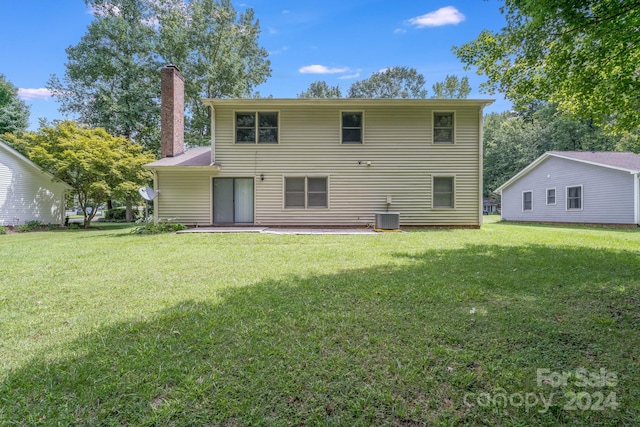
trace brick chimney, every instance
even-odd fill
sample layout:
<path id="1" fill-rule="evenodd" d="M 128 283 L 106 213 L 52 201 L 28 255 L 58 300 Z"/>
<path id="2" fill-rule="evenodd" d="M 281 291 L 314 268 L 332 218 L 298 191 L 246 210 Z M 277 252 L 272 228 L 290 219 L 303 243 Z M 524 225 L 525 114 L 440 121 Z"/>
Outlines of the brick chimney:
<path id="1" fill-rule="evenodd" d="M 161 69 L 161 158 L 178 156 L 184 152 L 184 79 L 177 67 L 173 65 L 168 65 Z"/>

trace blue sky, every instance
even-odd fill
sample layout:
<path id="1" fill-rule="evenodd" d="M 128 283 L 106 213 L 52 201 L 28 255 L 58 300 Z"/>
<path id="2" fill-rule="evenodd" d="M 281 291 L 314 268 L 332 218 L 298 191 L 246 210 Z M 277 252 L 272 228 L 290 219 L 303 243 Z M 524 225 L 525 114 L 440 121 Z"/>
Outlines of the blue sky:
<path id="1" fill-rule="evenodd" d="M 447 74 L 469 77 L 473 90 L 469 98 L 491 98 L 497 101 L 487 108 L 487 112 L 508 110 L 511 104 L 498 95 L 490 96 L 479 91 L 479 84 L 485 79 L 471 71 L 464 71 L 461 63 L 451 51 L 451 47 L 475 39 L 482 29 L 498 30 L 506 24 L 499 10 L 502 2 L 497 0 L 240 0 L 232 2 L 238 12 L 253 7 L 261 28 L 260 44 L 270 52 L 272 75 L 267 82 L 257 88 L 263 96 L 272 95 L 278 98 L 290 98 L 307 89 L 313 81 L 324 80 L 331 85 L 340 85 L 344 95 L 353 82 L 367 78 L 374 72 L 395 66 L 413 67 L 425 76 L 430 94 L 432 84 L 444 80 Z M 50 97 L 44 87 L 51 74 L 64 75 L 66 58 L 65 48 L 78 43 L 93 18 L 83 0 L 0 0 L 0 72 L 20 90 L 20 97 L 31 106 L 31 129 L 36 129 L 39 117 L 51 120 L 63 118 L 56 101 Z"/>

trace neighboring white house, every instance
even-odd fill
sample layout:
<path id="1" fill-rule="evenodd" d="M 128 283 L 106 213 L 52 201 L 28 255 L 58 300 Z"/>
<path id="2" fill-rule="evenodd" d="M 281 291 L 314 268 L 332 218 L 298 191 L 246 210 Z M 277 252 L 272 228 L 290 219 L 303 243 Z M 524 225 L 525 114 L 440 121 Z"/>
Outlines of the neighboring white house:
<path id="1" fill-rule="evenodd" d="M 65 192 L 71 189 L 66 183 L 55 181 L 53 176 L 42 170 L 35 164 L 0 140 L 0 225 L 7 226 L 22 225 L 30 221 L 38 221 L 44 224 L 63 224 L 65 216 Z"/>
<path id="2" fill-rule="evenodd" d="M 577 152 L 551 151 L 545 153 L 495 191 L 501 194 L 501 214 L 504 221 L 520 221 L 597 224 L 626 225 L 640 225 L 640 155 L 628 152 Z"/>
<path id="3" fill-rule="evenodd" d="M 374 223 L 375 212 L 400 212 L 400 225 L 480 227 L 482 219 L 482 110 L 491 100 L 393 99 L 207 99 L 203 101 L 211 110 L 212 146 L 194 148 L 184 152 L 182 137 L 182 78 L 174 67 L 163 68 L 163 122 L 162 159 L 144 166 L 154 172 L 154 186 L 159 194 L 155 201 L 155 220 L 172 219 L 188 225 L 212 225 L 245 224 L 268 226 L 361 226 Z"/>

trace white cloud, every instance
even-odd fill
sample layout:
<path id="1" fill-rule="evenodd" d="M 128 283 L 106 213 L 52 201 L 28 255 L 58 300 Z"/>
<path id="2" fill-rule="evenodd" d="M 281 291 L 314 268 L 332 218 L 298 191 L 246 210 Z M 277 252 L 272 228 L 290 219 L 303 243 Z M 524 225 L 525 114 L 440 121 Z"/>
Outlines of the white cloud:
<path id="1" fill-rule="evenodd" d="M 282 14 L 288 14 L 291 12 L 288 10 L 284 10 L 283 9 Z"/>
<path id="2" fill-rule="evenodd" d="M 403 34 L 407 32 L 405 29 L 397 28 L 399 29 L 394 30 L 394 34 Z"/>
<path id="3" fill-rule="evenodd" d="M 454 25 L 458 24 L 466 19 L 464 15 L 453 6 L 447 6 L 437 10 L 408 20 L 408 23 L 418 28 L 442 26 L 447 25 Z"/>
<path id="4" fill-rule="evenodd" d="M 360 72 L 356 72 L 355 74 L 346 75 L 338 77 L 340 79 L 352 79 L 360 77 Z"/>
<path id="5" fill-rule="evenodd" d="M 288 50 L 289 48 L 289 46 L 284 46 L 279 49 L 274 50 L 269 52 L 270 55 L 275 55 L 282 54 Z"/>
<path id="6" fill-rule="evenodd" d="M 348 72 L 349 68 L 345 67 L 337 68 L 333 68 L 327 67 L 323 65 L 310 65 L 299 68 L 299 72 L 303 74 L 335 74 Z"/>
<path id="7" fill-rule="evenodd" d="M 44 88 L 34 88 L 36 89 L 28 88 L 19 88 L 18 91 L 18 95 L 20 99 L 25 100 L 48 100 L 52 96 L 52 92 L 48 89 Z"/>

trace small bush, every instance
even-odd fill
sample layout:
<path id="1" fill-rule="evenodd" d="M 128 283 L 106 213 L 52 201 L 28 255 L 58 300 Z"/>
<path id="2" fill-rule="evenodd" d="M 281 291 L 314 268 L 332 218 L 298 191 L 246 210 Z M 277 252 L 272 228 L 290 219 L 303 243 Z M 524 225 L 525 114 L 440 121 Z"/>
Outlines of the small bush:
<path id="1" fill-rule="evenodd" d="M 175 232 L 186 229 L 187 227 L 180 223 L 170 222 L 170 220 L 158 222 L 156 225 L 152 222 L 144 222 L 144 219 L 137 222 L 143 224 L 132 229 L 132 233 L 139 234 L 154 234 Z"/>
<path id="2" fill-rule="evenodd" d="M 115 208 L 104 211 L 104 215 L 103 217 L 105 221 L 119 222 L 127 220 L 126 219 L 126 207 L 119 207 Z"/>
<path id="3" fill-rule="evenodd" d="M 16 226 L 15 229 L 16 232 L 27 232 L 42 228 L 41 227 L 42 225 L 41 221 L 33 220 L 27 222 L 23 225 Z"/>
<path id="4" fill-rule="evenodd" d="M 7 227 L 3 226 L 0 226 L 0 235 L 7 234 Z"/>

